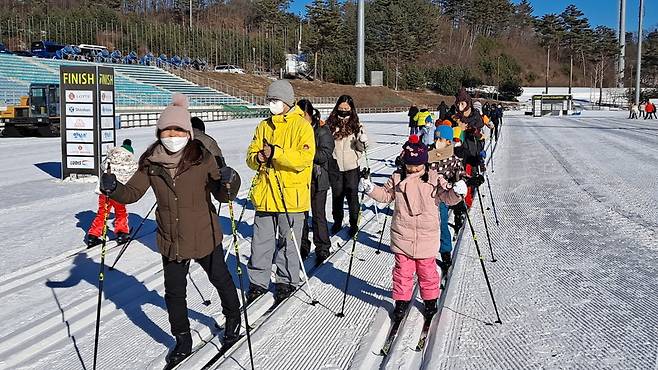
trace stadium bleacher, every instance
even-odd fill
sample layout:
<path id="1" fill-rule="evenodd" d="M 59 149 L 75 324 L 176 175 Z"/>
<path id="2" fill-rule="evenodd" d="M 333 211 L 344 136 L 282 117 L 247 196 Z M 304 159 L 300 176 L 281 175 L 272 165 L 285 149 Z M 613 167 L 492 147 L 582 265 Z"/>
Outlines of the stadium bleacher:
<path id="1" fill-rule="evenodd" d="M 115 69 L 115 80 L 116 102 L 118 107 L 163 106 L 168 104 L 173 93 L 180 92 L 188 96 L 191 106 L 242 105 L 250 105 L 248 102 L 208 87 L 199 86 L 191 82 L 156 67 L 139 65 L 117 64 L 106 65 Z M 0 106 L 18 103 L 20 96 L 27 95 L 29 83 L 59 83 L 59 65 L 95 65 L 95 63 L 50 59 L 43 59 L 24 57 L 8 54 L 0 54 Z"/>

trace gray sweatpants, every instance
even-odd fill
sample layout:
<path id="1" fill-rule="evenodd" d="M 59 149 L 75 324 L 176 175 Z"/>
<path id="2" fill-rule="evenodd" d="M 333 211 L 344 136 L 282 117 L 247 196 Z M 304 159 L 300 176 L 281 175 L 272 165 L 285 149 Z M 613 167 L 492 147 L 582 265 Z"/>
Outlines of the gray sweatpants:
<path id="1" fill-rule="evenodd" d="M 251 250 L 251 255 L 248 266 L 250 284 L 254 284 L 264 288 L 269 287 L 273 261 L 276 265 L 276 283 L 299 284 L 300 263 L 285 213 L 256 212 L 254 223 Z M 305 218 L 304 213 L 289 213 L 295 237 L 299 244 Z"/>

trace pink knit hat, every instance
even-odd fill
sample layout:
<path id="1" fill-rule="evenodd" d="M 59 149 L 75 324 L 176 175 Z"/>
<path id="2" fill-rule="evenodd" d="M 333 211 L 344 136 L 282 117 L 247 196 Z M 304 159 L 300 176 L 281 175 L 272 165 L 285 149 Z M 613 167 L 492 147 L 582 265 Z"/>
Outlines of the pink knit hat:
<path id="1" fill-rule="evenodd" d="M 193 129 L 191 123 L 191 117 L 188 108 L 189 104 L 186 96 L 180 93 L 176 93 L 172 95 L 171 104 L 164 109 L 157 122 L 156 131 L 156 136 L 158 131 L 163 130 L 169 127 L 177 127 L 189 132 L 191 140 L 194 140 Z"/>

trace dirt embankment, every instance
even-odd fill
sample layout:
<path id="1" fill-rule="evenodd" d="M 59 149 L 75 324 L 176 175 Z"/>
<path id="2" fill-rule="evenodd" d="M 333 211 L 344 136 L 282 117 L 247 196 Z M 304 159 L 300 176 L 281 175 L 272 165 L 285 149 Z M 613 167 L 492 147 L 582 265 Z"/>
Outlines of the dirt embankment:
<path id="1" fill-rule="evenodd" d="M 442 100 L 449 105 L 454 102 L 454 97 L 447 97 L 429 91 L 425 92 L 397 91 L 384 87 L 357 87 L 349 85 L 342 85 L 318 81 L 290 80 L 294 88 L 296 97 L 337 97 L 344 94 L 352 96 L 358 108 L 385 108 L 408 107 L 413 103 L 419 105 L 426 104 L 431 107 L 437 107 Z M 248 74 L 241 75 L 237 74 L 228 74 L 212 72 L 204 72 L 203 76 L 258 96 L 264 96 L 268 85 L 271 83 L 272 79 L 266 77 Z"/>

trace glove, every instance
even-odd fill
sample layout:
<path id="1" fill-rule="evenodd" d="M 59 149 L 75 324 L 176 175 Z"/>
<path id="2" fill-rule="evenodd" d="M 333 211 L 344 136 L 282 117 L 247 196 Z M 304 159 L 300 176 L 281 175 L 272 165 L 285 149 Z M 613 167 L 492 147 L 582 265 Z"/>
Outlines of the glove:
<path id="1" fill-rule="evenodd" d="M 480 153 L 480 156 L 483 160 L 486 159 L 487 155 L 486 151 L 484 150 L 483 149 Z"/>
<path id="2" fill-rule="evenodd" d="M 375 186 L 369 179 L 365 178 L 363 179 L 361 179 L 361 187 L 364 193 L 369 194 L 374 190 Z"/>
<path id="3" fill-rule="evenodd" d="M 264 141 L 264 144 L 262 150 L 260 151 L 264 157 L 267 161 L 270 161 L 273 156 L 274 152 L 274 146 Z"/>
<path id="4" fill-rule="evenodd" d="M 402 156 L 401 155 L 397 157 L 396 156 L 395 162 L 395 166 L 398 168 L 402 167 L 404 164 Z"/>
<path id="5" fill-rule="evenodd" d="M 463 197 L 464 196 L 467 194 L 468 188 L 466 184 L 463 180 L 460 180 L 453 185 L 453 191 L 458 195 Z"/>
<path id="6" fill-rule="evenodd" d="M 370 173 L 371 173 L 369 168 L 364 168 L 361 170 L 360 177 L 363 179 L 369 179 L 370 177 Z"/>
<path id="7" fill-rule="evenodd" d="M 103 173 L 101 176 L 100 186 L 100 190 L 102 193 L 106 195 L 110 194 L 116 190 L 117 184 L 117 179 L 115 175 L 110 173 Z"/>
<path id="8" fill-rule="evenodd" d="M 472 176 L 468 180 L 467 178 L 466 184 L 470 187 L 478 187 L 484 183 L 485 181 L 484 176 L 483 176 L 480 174 Z"/>
<path id="9" fill-rule="evenodd" d="M 365 144 L 366 143 L 368 142 L 368 138 L 366 134 L 363 132 L 361 132 L 358 138 L 358 140 Z"/>
<path id="10" fill-rule="evenodd" d="M 220 183 L 222 186 L 226 186 L 231 184 L 234 181 L 235 177 L 235 171 L 230 167 L 227 166 L 220 168 Z"/>

